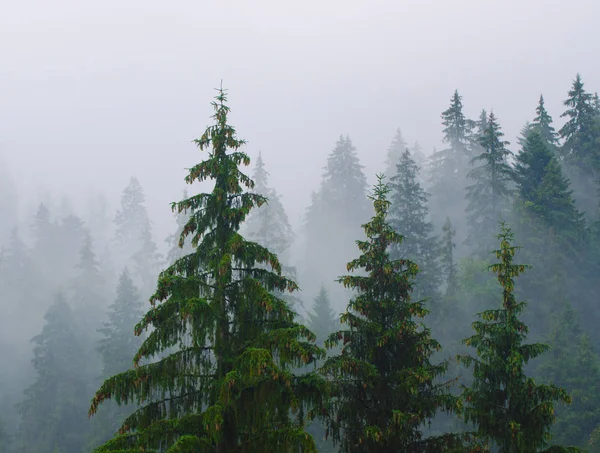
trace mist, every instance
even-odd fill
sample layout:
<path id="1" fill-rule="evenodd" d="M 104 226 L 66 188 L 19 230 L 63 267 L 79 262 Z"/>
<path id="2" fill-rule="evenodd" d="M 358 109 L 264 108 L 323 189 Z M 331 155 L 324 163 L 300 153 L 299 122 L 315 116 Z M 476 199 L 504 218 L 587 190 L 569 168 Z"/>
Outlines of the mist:
<path id="1" fill-rule="evenodd" d="M 355 292 L 336 282 L 359 252 L 355 241 L 364 239 L 363 225 L 374 215 L 372 201 L 358 196 L 334 213 L 336 176 L 327 184 L 328 159 L 337 146 L 361 168 L 356 191 L 369 195 L 379 173 L 393 176 L 401 155 L 407 148 L 418 167 L 417 179 L 427 195 L 427 218 L 436 244 L 442 240 L 447 215 L 456 231 L 455 253 L 462 281 L 459 312 L 445 321 L 432 307 L 448 304 L 446 274 L 441 265 L 418 262 L 425 277 L 416 284 L 416 293 L 431 301 L 431 328 L 445 349 L 439 360 L 462 350 L 459 341 L 469 335 L 474 315 L 501 297 L 490 295 L 490 278 L 482 271 L 489 259 L 474 243 L 495 246 L 495 231 L 474 233 L 466 210 L 467 163 L 457 197 L 443 201 L 431 169 L 435 153 L 449 147 L 441 117 L 458 89 L 466 118 L 475 122 L 483 109 L 496 117 L 513 156 L 507 160 L 512 167 L 525 139 L 524 126 L 533 121 L 541 93 L 558 131 L 566 122 L 564 103 L 578 73 L 591 96 L 600 89 L 600 31 L 596 25 L 600 5 L 590 0 L 473 1 L 306 1 L 296 5 L 272 1 L 174 2 L 142 1 L 87 3 L 65 0 L 50 2 L 26 0 L 1 4 L 0 22 L 0 251 L 14 258 L 16 243 L 26 251 L 18 265 L 0 266 L 0 403 L 0 440 L 6 424 L 14 451 L 25 443 L 28 417 L 14 407 L 26 399 L 23 392 L 36 382 L 33 340 L 49 321 L 45 316 L 61 296 L 71 308 L 73 319 L 88 332 L 83 347 L 92 357 L 101 336 L 98 332 L 116 300 L 140 300 L 127 314 L 132 334 L 135 315 L 144 316 L 161 271 L 193 249 L 190 239 L 179 251 L 176 243 L 186 220 L 171 211 L 171 202 L 180 201 L 185 189 L 190 195 L 213 190 L 210 180 L 190 186 L 183 181 L 189 169 L 208 156 L 193 143 L 213 121 L 211 101 L 221 86 L 228 92 L 229 118 L 252 161 L 245 173 L 253 175 L 259 155 L 268 173 L 262 194 L 278 201 L 273 215 L 287 226 L 267 238 L 251 217 L 239 230 L 272 249 L 275 240 L 286 274 L 297 281 L 301 290 L 288 302 L 307 321 L 323 288 L 336 320 Z M 582 213 L 587 245 L 566 245 L 552 236 L 559 228 L 522 212 L 509 196 L 503 217 L 516 231 L 516 242 L 524 246 L 523 259 L 538 260 L 520 292 L 531 304 L 524 316 L 534 340 L 552 342 L 568 299 L 595 353 L 600 339 L 594 329 L 597 321 L 598 221 L 597 173 L 588 173 L 566 161 L 561 164 L 577 209 Z M 96 356 L 85 367 L 91 379 L 73 410 L 83 412 L 111 367 Z M 109 438 L 119 425 L 105 420 L 95 424 L 85 442 L 87 452 Z M 550 293 L 541 271 L 553 272 L 551 282 L 566 280 L 556 301 L 540 301 Z M 49 239 L 37 229 L 41 206 L 48 210 L 47 222 L 56 234 Z M 119 224 L 118 213 L 135 204 L 139 215 Z M 438 418 L 433 432 L 462 424 Z M 29 445 L 30 451 L 53 453 L 55 445 Z M 126 412 L 114 405 L 110 417 L 121 420 Z M 127 189 L 141 197 L 139 203 L 125 200 Z M 93 254 L 94 270 L 84 268 L 88 251 Z M 546 380 L 542 364 L 529 370 Z M 394 226 L 411 241 L 399 218 Z M 395 150 L 391 144 L 399 136 L 404 143 Z M 318 451 L 336 451 L 329 443 Z M 576 439 L 590 438 L 593 428 Z M 600 411 L 592 424 L 600 427 Z M 482 145 L 473 138 L 473 151 Z M 518 193 L 518 182 L 508 185 Z"/>

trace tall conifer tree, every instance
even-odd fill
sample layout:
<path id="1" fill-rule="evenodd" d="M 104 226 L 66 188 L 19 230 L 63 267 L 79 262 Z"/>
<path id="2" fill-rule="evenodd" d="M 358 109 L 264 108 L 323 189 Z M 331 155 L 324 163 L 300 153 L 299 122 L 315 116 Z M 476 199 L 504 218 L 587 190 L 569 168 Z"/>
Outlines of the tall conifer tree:
<path id="1" fill-rule="evenodd" d="M 213 102 L 215 123 L 195 142 L 201 150 L 208 149 L 208 159 L 191 168 L 186 179 L 187 184 L 212 178 L 215 182 L 212 193 L 201 193 L 173 205 L 173 210 L 190 210 L 190 219 L 184 228 L 182 238 L 191 234 L 194 252 L 178 260 L 159 276 L 157 292 L 151 298 L 152 308 L 136 327 L 137 335 L 149 328 L 153 328 L 134 358 L 134 369 L 108 379 L 97 393 L 90 410 L 93 415 L 102 401 L 113 398 L 120 402 L 134 402 L 142 406 L 123 423 L 120 436 L 104 445 L 100 451 L 166 450 L 183 452 L 315 452 L 314 440 L 303 430 L 302 411 L 293 415 L 302 405 L 304 396 L 315 394 L 305 387 L 314 380 L 303 380 L 289 372 L 292 366 L 314 362 L 323 352 L 313 344 L 314 335 L 295 321 L 296 314 L 272 292 L 296 289 L 296 283 L 282 276 L 278 258 L 259 244 L 247 241 L 238 233 L 241 224 L 253 207 L 264 204 L 264 197 L 243 191 L 243 187 L 253 188 L 253 181 L 240 171 L 239 165 L 249 165 L 249 157 L 239 149 L 244 143 L 227 122 L 226 93 L 221 89 Z M 141 361 L 178 344 L 178 350 L 153 363 L 142 364 Z M 303 392 L 295 393 L 300 380 L 304 383 Z M 187 331 L 190 341 L 183 341 Z"/>
<path id="2" fill-rule="evenodd" d="M 412 282 L 418 271 L 417 265 L 406 259 L 390 259 L 389 248 L 403 240 L 402 236 L 387 223 L 387 215 L 390 205 L 387 196 L 389 189 L 380 175 L 371 197 L 375 210 L 375 216 L 364 227 L 366 240 L 357 241 L 361 256 L 347 264 L 348 272 L 363 270 L 366 276 L 346 275 L 339 281 L 358 292 L 340 318 L 347 328 L 332 334 L 326 342 L 328 348 L 343 342 L 341 354 L 328 359 L 321 369 L 334 383 L 332 406 L 329 408 L 328 431 L 339 445 L 341 452 L 448 451 L 452 436 L 440 438 L 423 438 L 422 426 L 441 408 L 450 409 L 454 400 L 446 393 L 446 387 L 434 385 L 434 380 L 444 372 L 445 364 L 435 365 L 430 362 L 431 355 L 441 347 L 431 336 L 429 330 L 418 321 L 427 313 L 421 302 L 411 300 Z"/>
<path id="3" fill-rule="evenodd" d="M 511 230 L 502 223 L 499 236 L 500 248 L 494 251 L 499 262 L 489 266 L 489 270 L 495 273 L 503 291 L 502 308 L 487 310 L 479 314 L 479 320 L 473 323 L 475 334 L 464 341 L 465 345 L 475 347 L 477 357 L 466 355 L 458 357 L 459 361 L 473 369 L 473 383 L 464 389 L 462 397 L 464 403 L 463 414 L 466 421 L 475 424 L 479 437 L 490 440 L 501 453 L 535 453 L 548 445 L 550 428 L 555 419 L 554 410 L 555 402 L 570 402 L 570 397 L 564 389 L 553 385 L 537 385 L 532 378 L 525 374 L 524 368 L 528 362 L 546 351 L 548 347 L 543 344 L 526 344 L 528 327 L 519 319 L 526 303 L 516 301 L 514 279 L 525 271 L 528 266 L 513 263 L 513 258 L 518 248 L 512 244 L 513 236 Z"/>

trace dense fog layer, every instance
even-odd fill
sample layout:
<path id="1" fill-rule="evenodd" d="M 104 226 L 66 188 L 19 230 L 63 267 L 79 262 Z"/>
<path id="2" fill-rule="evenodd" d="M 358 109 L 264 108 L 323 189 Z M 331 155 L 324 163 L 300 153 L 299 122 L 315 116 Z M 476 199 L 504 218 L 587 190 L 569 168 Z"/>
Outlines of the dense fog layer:
<path id="1" fill-rule="evenodd" d="M 163 2 L 105 2 L 93 5 L 63 0 L 56 2 L 25 1 L 3 6 L 0 24 L 0 315 L 0 452 L 90 452 L 112 437 L 137 404 L 121 407 L 109 401 L 88 421 L 90 401 L 105 379 L 129 369 L 148 332 L 133 332 L 150 307 L 160 273 L 203 246 L 180 238 L 195 211 L 173 212 L 171 204 L 215 189 L 212 178 L 186 185 L 189 169 L 210 157 L 194 143 L 214 121 L 211 102 L 221 84 L 228 92 L 229 119 L 252 162 L 239 169 L 254 180 L 253 191 L 267 198 L 267 204 L 252 209 L 238 231 L 280 257 L 283 275 L 298 283 L 300 291 L 272 290 L 316 336 L 316 345 L 342 327 L 338 318 L 361 291 L 335 281 L 349 272 L 346 264 L 361 254 L 356 242 L 365 240 L 365 223 L 375 216 L 377 174 L 389 185 L 387 223 L 404 241 L 389 246 L 390 259 L 409 259 L 418 266 L 409 291 L 430 312 L 422 321 L 442 347 L 430 360 L 450 360 L 449 369 L 435 378 L 468 385 L 478 378 L 453 359 L 469 349 L 461 342 L 472 334 L 477 313 L 500 306 L 504 294 L 487 266 L 496 261 L 501 219 L 514 232 L 515 262 L 532 266 L 517 280 L 516 298 L 528 302 L 521 316 L 528 329 L 528 341 L 544 341 L 551 349 L 523 367 L 539 382 L 564 386 L 574 399 L 570 407 L 558 402 L 551 443 L 596 449 L 600 422 L 598 307 L 600 264 L 600 110 L 595 19 L 600 10 L 593 2 L 506 1 L 492 5 L 474 1 L 368 2 L 306 2 L 295 6 L 270 2 L 168 5 Z M 468 429 L 457 413 L 436 413 L 421 431 L 431 436 Z M 307 424 L 320 452 L 355 451 L 323 439 L 326 430 L 318 419 Z M 159 361 L 197 339 L 192 328 L 160 350 L 152 359 Z M 330 348 L 329 357 L 342 353 L 341 345 Z M 360 265 L 356 275 L 370 275 Z"/>

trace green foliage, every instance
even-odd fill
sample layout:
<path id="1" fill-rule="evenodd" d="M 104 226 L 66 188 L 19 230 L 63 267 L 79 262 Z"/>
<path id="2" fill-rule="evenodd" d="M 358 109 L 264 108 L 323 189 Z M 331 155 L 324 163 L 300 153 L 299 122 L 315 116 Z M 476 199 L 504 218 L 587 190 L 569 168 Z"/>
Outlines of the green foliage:
<path id="1" fill-rule="evenodd" d="M 192 167 L 186 177 L 187 184 L 213 179 L 215 183 L 211 193 L 202 193 L 173 204 L 173 210 L 190 212 L 190 218 L 181 235 L 180 245 L 187 236 L 192 236 L 193 253 L 181 258 L 160 274 L 156 293 L 151 298 L 152 307 L 135 328 L 136 334 L 152 329 L 134 357 L 134 369 L 109 378 L 98 391 L 92 403 L 89 414 L 94 414 L 103 401 L 114 398 L 119 404 L 133 402 L 141 407 L 125 420 L 119 435 L 99 448 L 98 452 L 120 451 L 217 452 L 315 452 L 314 440 L 303 429 L 303 406 L 317 400 L 321 380 L 315 375 L 296 376 L 291 373 L 290 367 L 312 363 L 324 354 L 314 343 L 314 334 L 295 321 L 296 315 L 274 291 L 295 291 L 297 284 L 281 275 L 281 267 L 276 255 L 257 243 L 246 241 L 237 231 L 253 207 L 262 205 L 266 200 L 262 195 L 246 192 L 243 188 L 253 189 L 253 181 L 240 171 L 239 165 L 249 165 L 250 158 L 238 149 L 244 144 L 227 121 L 228 109 L 224 91 L 220 89 L 213 105 L 215 122 L 195 142 L 201 150 L 208 149 L 209 158 Z M 156 362 L 141 363 L 174 346 L 179 348 Z"/>
<path id="2" fill-rule="evenodd" d="M 462 397 L 463 406 L 462 415 L 466 421 L 475 425 L 480 438 L 490 440 L 503 453 L 534 453 L 548 444 L 550 427 L 554 421 L 554 402 L 570 402 L 570 397 L 564 389 L 553 385 L 537 385 L 532 378 L 526 376 L 524 368 L 527 363 L 549 349 L 545 344 L 525 344 L 528 328 L 519 318 L 525 306 L 525 302 L 516 302 L 514 278 L 524 272 L 528 266 L 513 263 L 513 258 L 518 248 L 512 245 L 513 235 L 510 229 L 501 223 L 500 248 L 494 252 L 499 261 L 488 268 L 495 273 L 503 291 L 502 308 L 486 310 L 478 315 L 479 320 L 473 323 L 475 334 L 464 341 L 465 345 L 475 348 L 478 356 L 462 355 L 458 357 L 460 362 L 473 369 L 473 382 L 471 386 L 464 386 Z"/>
<path id="3" fill-rule="evenodd" d="M 326 342 L 327 348 L 343 343 L 341 354 L 328 358 L 322 369 L 332 384 L 332 398 L 327 409 L 327 432 L 340 446 L 342 452 L 442 451 L 458 440 L 451 436 L 424 438 L 422 427 L 440 409 L 451 410 L 455 400 L 447 394 L 447 385 L 434 385 L 433 381 L 445 371 L 445 364 L 433 365 L 429 357 L 441 347 L 430 335 L 429 330 L 418 320 L 427 314 L 422 302 L 411 300 L 412 283 L 418 272 L 418 265 L 407 259 L 391 260 L 388 251 L 390 246 L 401 243 L 403 239 L 386 221 L 390 203 L 387 198 L 389 188 L 383 182 L 383 176 L 379 176 L 371 198 L 375 209 L 375 216 L 363 226 L 367 239 L 356 242 L 362 254 L 346 266 L 349 272 L 364 270 L 365 276 L 347 275 L 338 280 L 345 286 L 357 290 L 357 296 L 350 301 L 347 311 L 341 315 L 341 322 L 348 327 L 331 335 Z"/>

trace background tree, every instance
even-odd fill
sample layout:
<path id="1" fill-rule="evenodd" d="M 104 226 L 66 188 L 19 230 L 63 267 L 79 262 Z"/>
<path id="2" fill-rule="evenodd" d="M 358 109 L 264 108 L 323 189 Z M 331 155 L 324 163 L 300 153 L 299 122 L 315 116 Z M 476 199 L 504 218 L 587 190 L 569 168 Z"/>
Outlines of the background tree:
<path id="1" fill-rule="evenodd" d="M 18 442 L 19 451 L 33 451 L 41 453 L 54 453 L 55 447 L 65 452 L 84 451 L 89 426 L 86 419 L 85 400 L 80 397 L 87 394 L 87 377 L 80 364 L 84 352 L 81 348 L 81 339 L 71 310 L 63 295 L 58 294 L 45 316 L 46 323 L 41 333 L 33 338 L 34 346 L 33 366 L 36 372 L 36 380 L 25 392 L 25 400 L 20 404 L 21 420 Z"/>
<path id="2" fill-rule="evenodd" d="M 228 109 L 224 91 L 220 90 L 213 105 L 215 123 L 195 142 L 201 150 L 209 147 L 209 158 L 190 169 L 186 183 L 213 179 L 215 183 L 212 193 L 202 193 L 172 205 L 177 211 L 190 210 L 190 218 L 181 236 L 192 235 L 193 253 L 178 260 L 160 275 L 157 292 L 151 298 L 152 308 L 136 327 L 136 333 L 153 328 L 134 357 L 134 369 L 109 378 L 97 393 L 90 410 L 93 415 L 102 401 L 114 398 L 120 403 L 134 402 L 142 406 L 126 419 L 119 436 L 106 444 L 101 451 L 121 451 L 128 448 L 161 449 L 171 448 L 181 452 L 209 451 L 214 452 L 315 452 L 314 440 L 303 429 L 302 413 L 293 416 L 314 381 L 292 375 L 290 368 L 315 361 L 323 352 L 313 344 L 314 335 L 295 321 L 296 314 L 273 291 L 295 290 L 297 284 L 281 275 L 281 267 L 276 256 L 257 243 L 246 241 L 238 232 L 241 224 L 253 207 L 264 203 L 264 197 L 243 191 L 243 187 L 252 189 L 254 182 L 239 170 L 239 164 L 249 165 L 250 158 L 239 149 L 245 142 L 236 138 L 235 130 L 227 122 Z M 152 357 L 172 346 L 179 346 L 176 351 L 153 363 L 141 364 L 142 360 Z M 270 270 L 258 266 L 269 264 Z M 295 392 L 301 382 L 300 394 Z"/>
<path id="3" fill-rule="evenodd" d="M 437 240 L 433 235 L 434 226 L 428 219 L 428 195 L 418 181 L 419 168 L 411 157 L 409 150 L 405 150 L 397 164 L 396 175 L 391 179 L 390 188 L 391 207 L 389 213 L 389 223 L 397 231 L 402 233 L 404 239 L 401 243 L 391 245 L 390 253 L 393 259 L 403 256 L 412 261 L 419 263 L 420 270 L 415 282 L 416 298 L 431 298 L 435 301 L 438 297 L 439 273 Z"/>
<path id="4" fill-rule="evenodd" d="M 489 242 L 488 237 L 489 231 L 493 231 L 501 215 L 506 211 L 508 199 L 511 193 L 510 187 L 512 172 L 506 157 L 513 154 L 505 147 L 510 143 L 501 139 L 504 135 L 492 111 L 487 119 L 487 123 L 479 138 L 482 153 L 473 158 L 472 163 L 481 165 L 476 166 L 469 172 L 468 176 L 474 183 L 467 188 L 467 198 L 468 202 L 467 215 L 470 227 L 470 231 L 467 239 L 469 244 L 480 253 L 488 249 Z"/>

